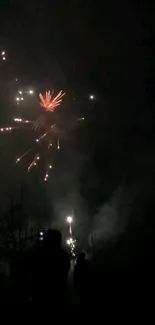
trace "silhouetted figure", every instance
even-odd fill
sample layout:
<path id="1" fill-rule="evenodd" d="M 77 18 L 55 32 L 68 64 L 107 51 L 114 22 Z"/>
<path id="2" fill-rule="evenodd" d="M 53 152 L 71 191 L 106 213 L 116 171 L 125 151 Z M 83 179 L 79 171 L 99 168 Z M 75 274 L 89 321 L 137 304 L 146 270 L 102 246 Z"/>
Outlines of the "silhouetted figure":
<path id="1" fill-rule="evenodd" d="M 32 301 L 39 303 L 43 303 L 45 302 L 54 305 L 61 304 L 64 297 L 67 278 L 70 267 L 70 261 L 69 256 L 62 248 L 62 237 L 60 232 L 56 230 L 50 230 L 45 233 L 43 241 L 43 245 L 37 249 L 34 255 L 34 259 L 32 283 L 33 290 L 32 295 Z"/>
<path id="2" fill-rule="evenodd" d="M 74 283 L 75 289 L 80 299 L 85 299 L 89 294 L 91 283 L 91 270 L 90 265 L 87 259 L 84 252 L 81 252 L 78 257 L 77 260 L 74 270 Z"/>

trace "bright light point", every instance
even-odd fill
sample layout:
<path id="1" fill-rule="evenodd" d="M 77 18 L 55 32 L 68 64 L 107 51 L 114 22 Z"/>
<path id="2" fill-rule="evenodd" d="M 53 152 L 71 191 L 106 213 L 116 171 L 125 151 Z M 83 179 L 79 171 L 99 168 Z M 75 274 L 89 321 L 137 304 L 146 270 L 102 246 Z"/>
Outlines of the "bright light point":
<path id="1" fill-rule="evenodd" d="M 12 127 L 10 127 L 9 130 L 12 130 Z"/>
<path id="2" fill-rule="evenodd" d="M 27 120 L 24 122 L 29 123 L 29 121 Z"/>
<path id="3" fill-rule="evenodd" d="M 21 99 L 18 97 L 16 97 L 16 101 L 19 101 Z"/>
<path id="4" fill-rule="evenodd" d="M 3 56 L 3 60 L 6 60 L 5 56 L 4 58 Z"/>
<path id="5" fill-rule="evenodd" d="M 50 175 L 46 174 L 46 178 Z"/>
<path id="6" fill-rule="evenodd" d="M 57 148 L 59 151 L 60 147 L 60 146 L 58 146 Z"/>
<path id="7" fill-rule="evenodd" d="M 39 142 L 39 139 L 36 139 L 36 142 Z"/>
<path id="8" fill-rule="evenodd" d="M 50 164 L 49 166 L 50 170 L 52 167 Z"/>
<path id="9" fill-rule="evenodd" d="M 40 236 L 43 236 L 43 232 L 40 232 Z"/>
<path id="10" fill-rule="evenodd" d="M 20 158 L 19 158 L 15 161 L 18 162 L 20 161 Z"/>
<path id="11" fill-rule="evenodd" d="M 1 128 L 1 131 L 3 131 L 3 128 Z"/>
<path id="12" fill-rule="evenodd" d="M 84 120 L 84 117 L 82 117 L 82 120 Z"/>
<path id="13" fill-rule="evenodd" d="M 66 242 L 69 246 L 70 244 L 70 239 L 66 240 Z"/>
<path id="14" fill-rule="evenodd" d="M 9 128 L 6 128 L 6 130 L 9 130 Z"/>
<path id="15" fill-rule="evenodd" d="M 18 79 L 18 78 L 16 78 L 15 80 L 17 83 Z"/>
<path id="16" fill-rule="evenodd" d="M 34 162 L 35 167 L 36 166 L 36 162 Z"/>
<path id="17" fill-rule="evenodd" d="M 88 97 L 92 100 L 94 99 L 94 95 L 93 94 Z"/>
<path id="18" fill-rule="evenodd" d="M 47 178 L 44 178 L 44 181 L 47 181 Z"/>
<path id="19" fill-rule="evenodd" d="M 34 91 L 33 90 L 29 90 L 29 94 L 34 94 Z"/>
<path id="20" fill-rule="evenodd" d="M 72 223 L 73 219 L 71 216 L 68 216 L 67 218 L 67 222 L 70 223 Z"/>
<path id="21" fill-rule="evenodd" d="M 41 159 L 39 158 L 41 157 L 37 156 L 37 160 Z"/>
<path id="22" fill-rule="evenodd" d="M 22 91 L 19 91 L 19 94 L 22 94 Z"/>
<path id="23" fill-rule="evenodd" d="M 5 51 L 2 51 L 2 56 L 5 55 Z"/>
<path id="24" fill-rule="evenodd" d="M 22 102 L 24 99 L 22 96 L 21 98 Z"/>

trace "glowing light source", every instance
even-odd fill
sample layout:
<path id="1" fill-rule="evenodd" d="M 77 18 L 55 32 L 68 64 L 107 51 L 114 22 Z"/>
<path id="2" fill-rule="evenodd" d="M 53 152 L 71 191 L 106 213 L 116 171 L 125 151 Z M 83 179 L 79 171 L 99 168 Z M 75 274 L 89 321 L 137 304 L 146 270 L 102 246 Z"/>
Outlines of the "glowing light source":
<path id="1" fill-rule="evenodd" d="M 5 51 L 2 51 L 2 56 L 6 55 L 5 54 Z"/>
<path id="2" fill-rule="evenodd" d="M 92 93 L 89 97 L 90 100 L 94 100 L 94 95 Z"/>
<path id="3" fill-rule="evenodd" d="M 19 94 L 22 94 L 22 91 L 20 89 Z"/>
<path id="4" fill-rule="evenodd" d="M 20 98 L 18 97 L 16 97 L 16 101 L 20 101 Z"/>
<path id="5" fill-rule="evenodd" d="M 1 59 L 6 60 L 6 58 L 4 57 Z"/>
<path id="6" fill-rule="evenodd" d="M 34 91 L 33 90 L 29 90 L 29 94 L 34 94 Z"/>
<path id="7" fill-rule="evenodd" d="M 22 96 L 21 98 L 22 102 L 24 99 Z"/>
<path id="8" fill-rule="evenodd" d="M 71 224 L 73 220 L 72 216 L 68 216 L 67 218 L 67 222 L 70 224 Z"/>

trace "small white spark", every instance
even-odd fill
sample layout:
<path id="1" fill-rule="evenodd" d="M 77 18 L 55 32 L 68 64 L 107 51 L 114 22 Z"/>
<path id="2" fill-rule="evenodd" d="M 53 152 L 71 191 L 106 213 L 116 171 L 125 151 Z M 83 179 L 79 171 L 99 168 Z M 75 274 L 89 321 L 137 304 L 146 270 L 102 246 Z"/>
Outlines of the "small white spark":
<path id="1" fill-rule="evenodd" d="M 6 58 L 4 57 L 1 59 L 6 60 Z"/>
<path id="2" fill-rule="evenodd" d="M 22 102 L 24 99 L 22 96 L 21 98 Z"/>
<path id="3" fill-rule="evenodd" d="M 36 166 L 36 162 L 34 162 L 35 167 Z"/>
<path id="4" fill-rule="evenodd" d="M 39 142 L 39 139 L 36 139 L 36 142 Z"/>
<path id="5" fill-rule="evenodd" d="M 16 97 L 16 101 L 20 101 L 20 98 L 18 97 Z"/>
<path id="6" fill-rule="evenodd" d="M 41 157 L 37 156 L 37 160 L 41 159 L 39 158 Z"/>
<path id="7" fill-rule="evenodd" d="M 1 131 L 3 131 L 3 128 L 1 128 Z"/>
<path id="8" fill-rule="evenodd" d="M 94 95 L 92 93 L 89 97 L 89 99 L 94 100 Z"/>
<path id="9" fill-rule="evenodd" d="M 22 91 L 20 89 L 19 94 L 23 95 L 22 94 Z"/>
<path id="10" fill-rule="evenodd" d="M 5 54 L 5 51 L 2 51 L 2 56 L 6 55 Z"/>
<path id="11" fill-rule="evenodd" d="M 29 94 L 34 94 L 34 91 L 33 90 L 29 90 Z"/>
<path id="12" fill-rule="evenodd" d="M 49 165 L 50 170 L 52 167 L 52 165 Z"/>
<path id="13" fill-rule="evenodd" d="M 50 175 L 46 174 L 46 178 Z"/>
<path id="14" fill-rule="evenodd" d="M 16 162 L 19 162 L 20 160 L 20 158 L 17 158 Z"/>

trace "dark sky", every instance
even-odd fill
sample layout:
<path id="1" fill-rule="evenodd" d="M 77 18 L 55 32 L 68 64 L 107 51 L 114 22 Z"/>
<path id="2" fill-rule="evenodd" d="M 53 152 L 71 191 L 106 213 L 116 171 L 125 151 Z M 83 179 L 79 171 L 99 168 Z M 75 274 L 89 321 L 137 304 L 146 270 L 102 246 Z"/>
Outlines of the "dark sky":
<path id="1" fill-rule="evenodd" d="M 145 156 L 146 151 L 151 152 L 154 144 L 153 119 L 154 114 L 153 107 L 154 100 L 153 93 L 153 56 L 152 52 L 153 20 L 152 10 L 149 4 L 137 5 L 132 1 L 81 1 L 31 1 L 31 5 L 25 1 L 1 1 L 0 14 L 0 48 L 6 50 L 8 58 L 7 68 L 1 67 L 1 88 L 0 92 L 1 106 L 0 116 L 2 120 L 11 116 L 11 95 L 15 86 L 11 81 L 16 75 L 20 78 L 21 86 L 32 85 L 39 91 L 47 88 L 64 89 L 67 93 L 65 105 L 72 107 L 73 111 L 83 113 L 88 117 L 84 129 L 75 132 L 73 140 L 69 142 L 68 153 L 63 152 L 64 168 L 60 163 L 59 177 L 55 176 L 54 183 L 49 189 L 48 200 L 56 192 L 56 211 L 61 201 L 71 192 L 80 193 L 86 204 L 93 212 L 110 199 L 114 191 L 125 175 L 129 175 L 134 173 L 131 168 L 136 155 Z M 97 95 L 93 105 L 88 99 L 90 92 Z M 79 203 L 74 198 L 71 206 Z M 5 114 L 2 108 L 5 104 Z M 67 206 L 69 210 L 69 203 L 67 198 Z M 73 105 L 73 97 L 75 97 L 75 101 Z"/>

